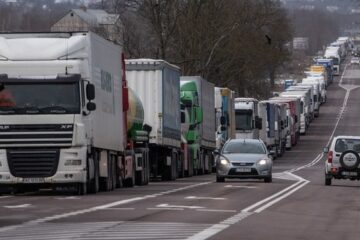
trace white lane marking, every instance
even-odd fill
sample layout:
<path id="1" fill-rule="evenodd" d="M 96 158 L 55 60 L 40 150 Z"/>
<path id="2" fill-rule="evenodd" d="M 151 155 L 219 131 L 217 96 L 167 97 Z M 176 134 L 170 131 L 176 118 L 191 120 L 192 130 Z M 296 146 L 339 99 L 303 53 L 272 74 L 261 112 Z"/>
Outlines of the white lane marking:
<path id="1" fill-rule="evenodd" d="M 223 187 L 228 188 L 239 188 L 254 189 L 258 187 L 252 186 L 248 186 L 234 185 L 226 185 Z"/>
<path id="2" fill-rule="evenodd" d="M 13 209 L 23 208 L 27 208 L 33 205 L 29 204 L 22 204 L 20 205 L 7 206 L 3 206 L 4 208 Z"/>
<path id="3" fill-rule="evenodd" d="M 0 196 L 0 199 L 10 198 L 14 196 Z"/>
<path id="4" fill-rule="evenodd" d="M 191 196 L 187 196 L 189 197 L 185 197 L 185 199 L 196 200 L 225 200 L 228 198 L 224 198 L 210 197 L 203 197 Z"/>
<path id="5" fill-rule="evenodd" d="M 273 205 L 289 196 L 303 187 L 309 183 L 311 181 L 304 181 L 304 182 L 295 188 L 284 194 L 270 202 L 269 202 L 261 207 L 257 209 L 253 212 L 258 213 L 259 213 L 263 211 Z"/>
<path id="6" fill-rule="evenodd" d="M 218 212 L 231 213 L 235 213 L 238 211 L 234 210 L 218 209 L 196 209 L 196 211 L 205 212 Z"/>
<path id="7" fill-rule="evenodd" d="M 215 224 L 210 227 L 186 239 L 187 240 L 195 240 L 206 239 L 211 237 L 224 230 L 229 227 L 231 226 L 227 224 Z"/>
<path id="8" fill-rule="evenodd" d="M 191 209 L 201 209 L 206 207 L 198 206 L 194 206 L 180 205 L 176 205 L 164 204 L 160 204 L 155 207 L 160 208 L 176 208 Z"/>
<path id="9" fill-rule="evenodd" d="M 171 210 L 176 211 L 181 211 L 185 209 L 181 208 L 168 208 L 162 207 L 158 208 L 156 207 L 154 208 L 147 208 L 147 210 L 168 210 L 173 211 Z"/>
<path id="10" fill-rule="evenodd" d="M 123 211 L 130 210 L 135 210 L 135 208 L 107 208 L 102 210 L 125 210 Z"/>
<path id="11" fill-rule="evenodd" d="M 55 199 L 60 200 L 73 200 L 82 199 L 79 197 L 73 196 L 70 196 L 66 197 L 55 197 Z"/>
<path id="12" fill-rule="evenodd" d="M 274 199 L 275 199 L 283 194 L 284 194 L 292 189 L 296 187 L 302 183 L 303 182 L 299 181 L 282 190 L 260 201 L 242 210 L 242 211 L 249 212 L 259 206 Z"/>
<path id="13" fill-rule="evenodd" d="M 159 196 L 168 195 L 168 194 L 177 192 L 194 188 L 206 185 L 211 183 L 213 182 L 201 182 L 203 183 L 199 183 L 179 188 L 150 195 L 146 195 L 142 197 L 137 197 L 118 201 L 103 205 L 93 207 L 81 210 L 79 210 L 62 214 L 59 214 L 34 220 L 29 221 L 21 224 L 4 227 L 0 227 L 0 232 L 3 232 L 15 229 L 20 227 L 42 223 L 48 222 L 50 221 L 57 220 L 69 217 L 97 211 L 100 210 L 130 203 L 151 198 L 155 196 Z"/>

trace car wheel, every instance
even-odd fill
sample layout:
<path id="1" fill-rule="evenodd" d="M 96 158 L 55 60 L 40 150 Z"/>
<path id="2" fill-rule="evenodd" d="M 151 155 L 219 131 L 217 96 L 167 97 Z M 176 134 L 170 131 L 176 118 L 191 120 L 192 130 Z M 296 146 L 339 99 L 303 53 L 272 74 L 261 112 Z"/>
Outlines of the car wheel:
<path id="1" fill-rule="evenodd" d="M 267 183 L 271 183 L 272 181 L 272 175 L 269 176 L 264 178 L 264 182 Z"/>
<path id="2" fill-rule="evenodd" d="M 216 176 L 216 182 L 225 182 L 225 178 L 224 177 Z"/>
<path id="3" fill-rule="evenodd" d="M 325 184 L 326 186 L 330 186 L 332 181 L 332 178 L 327 176 L 325 176 Z"/>
<path id="4" fill-rule="evenodd" d="M 352 170 L 357 169 L 360 163 L 360 158 L 358 154 L 358 153 L 352 150 L 347 150 L 342 153 L 340 157 L 340 163 L 343 168 L 347 170 Z"/>

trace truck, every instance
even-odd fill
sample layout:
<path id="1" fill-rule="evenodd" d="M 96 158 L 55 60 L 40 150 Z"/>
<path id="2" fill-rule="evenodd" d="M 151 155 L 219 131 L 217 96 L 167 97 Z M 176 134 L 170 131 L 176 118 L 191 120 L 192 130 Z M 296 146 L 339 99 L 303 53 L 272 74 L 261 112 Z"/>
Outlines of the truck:
<path id="1" fill-rule="evenodd" d="M 94 193 L 101 190 L 109 191 L 122 184 L 133 185 L 136 171 L 133 149 L 128 145 L 127 130 L 128 93 L 124 67 L 124 55 L 121 47 L 104 39 L 92 32 L 73 33 L 34 33 L 0 34 L 0 134 L 1 138 L 0 143 L 0 186 L 11 186 L 16 191 L 25 191 L 29 189 L 67 187 L 75 190 L 77 194 Z M 142 164 L 142 169 L 146 172 L 146 166 Z"/>
<path id="2" fill-rule="evenodd" d="M 144 123 L 150 127 L 149 136 L 149 146 L 150 177 L 154 179 L 159 178 L 163 180 L 174 180 L 184 172 L 184 167 L 181 148 L 181 126 L 180 91 L 180 68 L 165 61 L 160 59 L 129 59 L 125 61 L 126 63 L 126 75 L 129 87 L 134 90 L 143 104 L 144 108 Z"/>
<path id="3" fill-rule="evenodd" d="M 299 98 L 300 100 L 300 117 L 299 121 L 300 125 L 300 134 L 306 134 L 306 131 L 309 125 L 309 101 L 310 101 L 307 96 L 306 91 L 293 91 L 289 92 L 284 92 L 280 94 L 280 97 L 289 98 Z"/>
<path id="4" fill-rule="evenodd" d="M 323 65 L 325 67 L 327 74 L 329 84 L 333 83 L 333 61 L 334 60 L 330 59 L 319 58 L 315 60 L 316 64 L 319 65 Z"/>
<path id="5" fill-rule="evenodd" d="M 314 115 L 315 117 L 319 117 L 320 109 L 320 100 L 321 96 L 320 91 L 320 86 L 319 82 L 315 81 L 306 81 L 305 79 L 305 81 L 298 84 L 298 86 L 311 86 L 313 89 L 313 95 L 314 111 Z"/>
<path id="6" fill-rule="evenodd" d="M 285 127 L 286 137 L 286 141 L 285 146 L 287 150 L 289 150 L 294 146 L 297 144 L 297 122 L 295 101 L 294 99 L 290 99 L 275 97 L 277 98 L 272 98 L 268 100 L 285 104 L 286 108 L 286 120 Z"/>
<path id="7" fill-rule="evenodd" d="M 215 87 L 215 104 L 216 126 L 216 134 L 215 132 L 216 140 L 216 149 L 220 150 L 228 139 L 235 139 L 235 112 L 234 108 L 235 106 L 234 102 L 235 96 L 235 92 L 228 88 Z"/>
<path id="8" fill-rule="evenodd" d="M 320 99 L 320 104 L 324 104 L 325 103 L 327 99 L 326 92 L 326 85 L 324 80 L 324 76 L 320 73 L 312 72 L 305 72 L 307 73 L 307 77 L 302 79 L 302 83 L 313 82 L 315 82 L 314 81 L 319 83 Z"/>
<path id="9" fill-rule="evenodd" d="M 341 58 L 339 54 L 339 47 L 328 47 L 325 52 L 324 54 L 324 58 L 331 59 L 333 62 L 333 75 L 334 75 L 338 76 L 340 73 L 340 68 Z"/>
<path id="10" fill-rule="evenodd" d="M 262 127 L 259 131 L 259 138 L 264 142 L 266 146 L 269 151 L 273 156 L 275 159 L 277 156 L 276 135 L 275 131 L 276 109 L 275 103 L 274 103 L 267 101 L 260 101 L 258 104 L 258 113 L 259 117 L 261 120 Z"/>
<path id="11" fill-rule="evenodd" d="M 287 92 L 293 91 L 297 92 L 298 91 L 304 91 L 305 93 L 305 99 L 308 105 L 307 104 L 307 109 L 306 109 L 309 122 L 309 123 L 312 122 L 315 117 L 315 113 L 314 108 L 315 104 L 314 103 L 314 97 L 313 90 L 312 86 L 306 85 L 295 85 L 297 86 L 293 86 L 287 89 Z"/>
<path id="12" fill-rule="evenodd" d="M 249 138 L 251 139 L 255 139 L 259 138 L 259 131 L 262 127 L 262 121 L 258 115 L 258 100 L 253 98 L 235 98 L 235 116 L 236 134 L 236 138 L 240 138 L 245 139 Z"/>
<path id="13" fill-rule="evenodd" d="M 198 76 L 183 76 L 180 78 L 181 84 L 181 102 L 185 107 L 185 111 L 187 111 L 189 115 L 189 130 L 186 137 L 191 151 L 190 159 L 193 163 L 194 171 L 197 174 L 209 173 L 214 165 L 214 160 L 212 152 L 216 147 L 216 139 L 214 135 L 215 127 L 215 114 L 214 110 L 215 104 L 214 93 L 215 85 Z"/>

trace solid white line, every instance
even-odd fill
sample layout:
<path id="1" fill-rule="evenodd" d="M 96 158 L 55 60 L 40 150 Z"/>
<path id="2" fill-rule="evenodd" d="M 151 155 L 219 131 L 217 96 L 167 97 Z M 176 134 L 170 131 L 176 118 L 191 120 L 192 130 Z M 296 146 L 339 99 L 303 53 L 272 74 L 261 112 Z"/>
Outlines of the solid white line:
<path id="1" fill-rule="evenodd" d="M 185 209 L 181 208 L 177 208 L 165 207 L 156 207 L 154 208 L 147 208 L 147 210 L 168 210 L 181 211 Z"/>
<path id="2" fill-rule="evenodd" d="M 273 205 L 278 202 L 289 196 L 303 187 L 309 183 L 309 181 L 305 181 L 300 185 L 288 192 L 268 203 L 259 208 L 254 211 L 255 213 L 259 213 Z"/>
<path id="3" fill-rule="evenodd" d="M 213 197 L 215 198 L 211 197 L 201 197 L 191 196 L 187 196 L 189 197 L 185 197 L 185 199 L 196 200 L 226 200 L 226 198 L 219 198 Z"/>
<path id="4" fill-rule="evenodd" d="M 14 209 L 23 208 L 27 208 L 31 206 L 31 204 L 22 204 L 20 205 L 6 206 L 2 206 L 5 208 Z"/>
<path id="5" fill-rule="evenodd" d="M 12 197 L 14 196 L 0 196 L 0 199 L 3 199 Z"/>
<path id="6" fill-rule="evenodd" d="M 215 224 L 210 227 L 186 239 L 187 240 L 201 240 L 206 239 L 213 236 L 229 227 L 231 225 L 225 224 Z"/>
<path id="7" fill-rule="evenodd" d="M 135 208 L 104 208 L 106 209 L 102 209 L 105 210 L 135 210 Z"/>
<path id="8" fill-rule="evenodd" d="M 294 188 L 298 185 L 301 184 L 301 181 L 299 181 L 284 189 L 264 199 L 244 209 L 241 211 L 249 212 L 253 209 L 273 199 L 279 196 L 293 188 Z"/>
<path id="9" fill-rule="evenodd" d="M 226 185 L 223 187 L 228 188 L 239 188 L 254 189 L 258 187 L 252 186 L 248 186 L 234 185 Z"/>
<path id="10" fill-rule="evenodd" d="M 238 211 L 234 210 L 229 210 L 213 209 L 196 209 L 196 211 L 207 212 L 221 212 L 230 213 L 234 213 Z"/>

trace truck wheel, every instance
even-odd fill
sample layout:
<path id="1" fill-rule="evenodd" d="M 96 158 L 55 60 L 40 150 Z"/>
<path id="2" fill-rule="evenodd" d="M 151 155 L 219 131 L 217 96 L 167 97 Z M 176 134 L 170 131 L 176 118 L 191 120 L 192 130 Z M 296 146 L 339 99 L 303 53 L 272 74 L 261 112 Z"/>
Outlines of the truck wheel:
<path id="1" fill-rule="evenodd" d="M 85 195 L 87 192 L 87 184 L 86 182 L 84 183 L 78 183 L 76 187 L 77 196 L 78 195 Z"/>
<path id="2" fill-rule="evenodd" d="M 99 171 L 98 160 L 98 156 L 95 152 L 94 157 L 94 159 L 89 158 L 94 162 L 94 178 L 89 181 L 88 186 L 88 192 L 94 194 L 98 192 L 99 192 Z"/>

